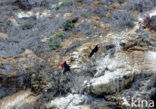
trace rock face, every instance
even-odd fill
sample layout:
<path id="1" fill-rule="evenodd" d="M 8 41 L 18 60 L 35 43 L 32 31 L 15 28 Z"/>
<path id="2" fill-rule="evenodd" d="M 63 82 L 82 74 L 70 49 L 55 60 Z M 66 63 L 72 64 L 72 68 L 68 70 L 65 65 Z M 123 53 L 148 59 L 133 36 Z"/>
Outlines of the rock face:
<path id="1" fill-rule="evenodd" d="M 140 75 L 145 72 L 147 72 L 148 75 L 152 75 L 154 74 L 156 70 L 154 66 L 156 66 L 155 62 L 156 60 L 155 56 L 156 52 L 152 51 L 144 51 L 143 48 L 144 47 L 140 48 L 140 51 L 128 51 L 130 52 L 125 51 L 125 52 L 120 49 L 121 48 L 116 47 L 116 51 L 114 55 L 112 56 L 110 56 L 110 54 L 107 55 L 99 58 L 95 63 L 96 67 L 96 74 L 95 74 L 93 79 L 87 83 L 85 84 L 87 89 L 89 90 L 89 92 L 97 95 L 108 94 L 116 92 L 118 92 L 128 85 L 133 81 L 135 76 Z M 137 44 L 133 44 L 139 40 L 137 37 L 138 34 L 135 34 L 136 37 L 134 38 L 134 34 L 130 35 L 132 36 L 127 36 L 127 40 L 126 46 L 129 45 L 134 45 L 132 46 L 126 47 L 130 49 L 135 46 L 136 48 Z M 153 43 L 149 38 L 148 42 L 149 42 Z M 133 39 L 134 40 L 128 41 L 130 40 L 129 38 Z M 146 42 L 140 42 L 143 44 Z M 125 38 L 124 40 L 126 40 L 126 35 Z"/>
<path id="2" fill-rule="evenodd" d="M 25 90 L 27 91 L 23 91 L 16 93 L 12 96 L 7 97 L 1 100 L 0 103 L 0 107 L 4 109 L 10 109 L 17 108 L 15 109 L 19 108 L 18 109 L 22 107 L 22 105 L 27 104 L 27 108 L 29 108 L 29 104 L 33 105 L 32 104 L 41 96 L 33 96 L 31 90 Z"/>
<path id="3" fill-rule="evenodd" d="M 55 108 L 64 109 L 91 109 L 89 106 L 85 105 L 83 105 L 86 101 L 88 98 L 86 96 L 82 95 L 74 94 L 75 95 L 70 94 L 65 97 L 57 98 L 51 101 L 45 105 L 47 109 Z"/>
<path id="4" fill-rule="evenodd" d="M 130 65 L 130 63 L 126 57 L 125 54 L 119 53 L 118 55 L 116 52 L 115 57 L 110 58 L 108 57 L 107 57 L 98 61 L 99 62 L 97 68 L 97 73 L 95 75 L 96 78 L 93 78 L 87 85 L 87 86 L 91 92 L 95 94 L 100 95 L 104 93 L 112 93 L 117 91 L 117 92 L 122 89 L 130 83 L 133 79 L 133 73 L 135 72 L 132 72 L 129 65 Z M 122 61 L 123 62 L 118 62 L 118 61 Z"/>

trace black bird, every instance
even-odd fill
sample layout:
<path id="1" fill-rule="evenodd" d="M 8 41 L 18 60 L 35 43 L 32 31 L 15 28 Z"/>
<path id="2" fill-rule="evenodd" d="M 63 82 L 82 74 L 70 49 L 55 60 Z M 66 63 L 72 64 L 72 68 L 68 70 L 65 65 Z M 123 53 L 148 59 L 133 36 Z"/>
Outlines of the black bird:
<path id="1" fill-rule="evenodd" d="M 62 68 L 64 68 L 63 74 L 64 73 L 68 71 L 70 71 L 70 67 L 66 62 L 65 60 L 61 65 Z"/>
<path id="2" fill-rule="evenodd" d="M 95 47 L 91 52 L 89 56 L 89 57 L 93 57 L 91 56 L 96 52 L 97 52 L 100 47 L 97 45 Z"/>

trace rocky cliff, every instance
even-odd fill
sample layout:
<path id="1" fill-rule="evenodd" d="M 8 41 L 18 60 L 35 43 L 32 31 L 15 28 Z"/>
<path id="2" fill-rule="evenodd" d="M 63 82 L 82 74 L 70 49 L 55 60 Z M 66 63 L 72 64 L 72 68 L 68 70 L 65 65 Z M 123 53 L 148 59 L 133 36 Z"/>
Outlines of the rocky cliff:
<path id="1" fill-rule="evenodd" d="M 0 109 L 119 109 L 126 109 L 155 108 L 154 106 L 156 91 L 156 24 L 156 0 L 67 0 L 0 0 Z M 65 60 L 71 67 L 71 71 L 64 73 L 60 65 Z M 99 50 L 90 58 L 88 57 L 91 51 L 99 43 Z M 136 104 L 131 103 L 135 100 Z M 145 104 L 141 104 L 143 100 Z"/>

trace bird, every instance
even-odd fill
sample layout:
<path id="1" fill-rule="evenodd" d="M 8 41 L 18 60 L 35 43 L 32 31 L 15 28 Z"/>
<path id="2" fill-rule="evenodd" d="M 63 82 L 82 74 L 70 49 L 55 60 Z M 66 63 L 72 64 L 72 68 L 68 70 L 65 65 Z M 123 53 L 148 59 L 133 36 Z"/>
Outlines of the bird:
<path id="1" fill-rule="evenodd" d="M 92 57 L 93 54 L 97 52 L 100 47 L 99 48 L 98 43 L 93 50 L 91 52 L 89 56 L 90 57 Z"/>
<path id="2" fill-rule="evenodd" d="M 68 72 L 66 71 L 70 71 L 70 67 L 66 62 L 65 60 L 63 63 L 62 61 L 61 67 L 64 68 L 63 73 Z"/>

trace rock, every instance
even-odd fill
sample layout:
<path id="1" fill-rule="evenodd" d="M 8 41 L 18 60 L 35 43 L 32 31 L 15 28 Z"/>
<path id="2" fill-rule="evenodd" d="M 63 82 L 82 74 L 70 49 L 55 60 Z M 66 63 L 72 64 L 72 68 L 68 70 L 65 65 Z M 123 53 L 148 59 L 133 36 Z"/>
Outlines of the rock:
<path id="1" fill-rule="evenodd" d="M 31 6 L 35 7 L 36 6 L 46 6 L 46 2 L 47 4 L 46 0 L 28 0 Z"/>
<path id="2" fill-rule="evenodd" d="M 151 66 L 156 66 L 153 60 L 156 60 L 155 55 L 154 57 L 155 52 L 151 52 L 151 51 L 144 52 L 141 50 L 128 52 L 120 51 L 120 49 L 118 45 L 116 45 L 116 47 L 110 50 L 116 50 L 113 53 L 113 57 L 109 55 L 113 52 L 109 51 L 109 48 L 112 48 L 113 46 L 111 47 L 107 46 L 100 49 L 105 49 L 105 54 L 108 50 L 109 52 L 105 55 L 101 55 L 95 59 L 92 63 L 94 63 L 94 66 L 91 67 L 96 67 L 97 70 L 95 76 L 94 74 L 94 78 L 90 80 L 91 81 L 86 84 L 85 85 L 87 90 L 91 93 L 97 95 L 109 94 L 113 93 L 118 92 L 128 86 L 134 79 L 137 75 L 142 75 L 144 70 L 147 74 L 145 73 L 147 76 L 149 71 L 155 72 L 156 70 L 156 69 Z M 136 44 L 137 44 L 137 38 L 139 38 L 140 33 L 137 33 L 134 36 L 134 34 L 129 36 L 129 35 L 124 37 L 124 41 L 125 40 L 127 45 L 124 46 L 129 47 L 131 47 L 130 48 Z M 114 40 L 113 38 L 111 41 L 114 42 L 116 36 L 113 35 Z M 150 74 L 149 75 L 153 75 L 154 73 Z M 144 34 L 142 31 L 141 33 Z M 147 37 L 142 36 L 145 38 Z"/>
<path id="3" fill-rule="evenodd" d="M 66 109 L 82 109 L 80 108 L 85 109 L 91 109 L 89 106 L 85 105 L 82 104 L 86 101 L 84 100 L 87 100 L 87 97 L 83 95 L 76 94 L 72 95 L 74 94 L 70 94 L 65 97 L 57 98 L 56 98 L 48 103 L 46 104 L 45 105 L 46 108 L 49 109 L 53 108 Z"/>
<path id="4" fill-rule="evenodd" d="M 109 49 L 115 48 L 115 45 L 111 44 L 110 45 L 106 45 L 106 49 L 108 50 Z"/>
<path id="5" fill-rule="evenodd" d="M 18 108 L 18 109 L 23 105 L 27 103 L 30 104 L 28 103 L 32 104 L 41 96 L 35 96 L 31 95 L 34 94 L 29 90 L 25 90 L 27 91 L 22 91 L 18 92 L 11 96 L 9 96 L 5 98 L 0 101 L 0 108 L 3 109 L 12 109 L 14 106 L 14 108 Z"/>
<path id="6" fill-rule="evenodd" d="M 113 102 L 104 102 L 97 104 L 98 105 L 94 108 L 99 109 L 117 109 L 115 108 L 120 109 L 122 109 L 118 106 L 117 105 L 117 104 Z"/>
<path id="7" fill-rule="evenodd" d="M 144 71 L 151 71 L 149 70 L 155 71 L 156 69 L 151 66 L 156 66 L 155 64 L 145 52 L 145 54 L 143 53 L 139 54 L 136 52 L 137 53 L 133 56 L 139 56 L 139 58 L 134 58 L 136 59 L 135 61 L 131 58 L 127 56 L 123 53 L 116 53 L 114 57 L 112 58 L 107 57 L 107 55 L 104 59 L 99 59 L 99 63 L 97 63 L 97 73 L 94 75 L 100 75 L 95 78 L 91 79 L 91 81 L 86 84 L 86 87 L 90 93 L 92 93 L 96 95 L 110 94 L 111 93 L 118 92 L 121 90 L 133 81 L 135 76 L 143 74 L 141 72 Z M 152 57 L 153 60 L 155 60 L 154 55 Z M 137 65 L 134 63 L 141 63 Z M 141 73 L 134 73 L 136 72 L 140 72 Z M 146 61 L 144 56 L 146 56 Z M 144 66 L 145 67 L 140 67 L 140 66 Z M 108 68 L 107 70 L 105 69 Z M 105 72 L 104 74 L 102 73 Z M 135 68 L 134 66 L 135 64 Z M 151 75 L 153 75 L 152 73 Z M 142 59 L 144 60 L 141 60 Z M 132 62 L 133 61 L 135 62 Z M 131 64 L 132 63 L 134 64 Z"/>
<path id="8" fill-rule="evenodd" d="M 124 50 L 126 50 L 136 47 L 144 47 L 144 50 L 150 47 L 151 46 L 154 50 L 155 48 L 155 41 L 153 41 L 153 40 L 146 30 L 140 29 L 142 28 L 137 28 L 137 27 L 136 25 L 135 29 L 131 30 L 127 35 L 126 33 L 126 37 L 121 40 L 120 46 L 123 47 Z M 151 48 L 150 49 L 151 51 Z"/>
<path id="9" fill-rule="evenodd" d="M 5 38 L 9 37 L 8 36 L 8 34 L 0 32 L 0 37 Z"/>
<path id="10" fill-rule="evenodd" d="M 95 94 L 96 95 L 111 94 L 117 92 L 118 92 L 124 88 L 126 86 L 133 81 L 133 73 L 131 76 L 130 73 L 125 75 L 126 76 L 122 75 L 124 77 L 120 77 L 119 74 L 117 77 L 117 72 L 116 75 L 114 74 L 116 77 L 114 77 L 110 74 L 109 76 L 107 73 L 107 76 L 102 76 L 98 78 L 95 78 L 90 81 L 91 82 L 87 84 L 87 88 L 90 92 L 91 93 Z M 115 73 L 115 72 L 111 72 L 114 73 Z"/>

